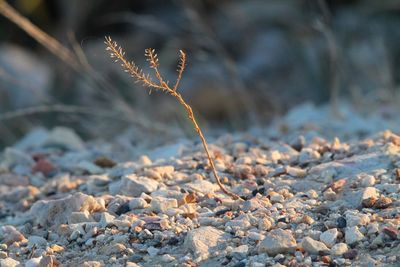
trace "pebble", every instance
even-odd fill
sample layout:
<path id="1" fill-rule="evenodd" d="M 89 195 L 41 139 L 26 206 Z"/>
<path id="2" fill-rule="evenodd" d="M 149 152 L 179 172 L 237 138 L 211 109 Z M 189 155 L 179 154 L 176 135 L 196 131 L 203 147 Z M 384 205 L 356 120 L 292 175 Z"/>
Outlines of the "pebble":
<path id="1" fill-rule="evenodd" d="M 81 265 L 84 267 L 102 267 L 105 265 L 103 264 L 99 261 L 86 261 Z"/>
<path id="2" fill-rule="evenodd" d="M 115 218 L 116 217 L 107 212 L 103 212 L 102 211 L 101 216 L 99 223 L 100 227 L 105 228 L 108 226 L 112 225 L 113 222 Z"/>
<path id="3" fill-rule="evenodd" d="M 37 258 L 32 258 L 27 261 L 26 260 L 25 267 L 39 267 L 39 264 L 42 258 L 43 257 L 35 257 Z"/>
<path id="4" fill-rule="evenodd" d="M 349 206 L 357 208 L 361 206 L 362 206 L 363 201 L 370 198 L 378 198 L 378 193 L 375 187 L 367 187 L 362 189 L 351 193 L 347 196 L 346 200 L 349 205 Z"/>
<path id="5" fill-rule="evenodd" d="M 140 197 L 142 193 L 150 193 L 157 190 L 159 184 L 156 180 L 145 177 L 138 177 L 134 174 L 129 174 L 131 175 L 126 175 L 122 177 L 120 187 L 120 192 L 125 195 L 128 196 L 136 197 Z"/>
<path id="6" fill-rule="evenodd" d="M 106 245 L 100 249 L 100 253 L 108 256 L 121 253 L 125 251 L 126 250 L 126 246 L 123 244 L 119 243 L 116 243 L 112 244 Z"/>
<path id="7" fill-rule="evenodd" d="M 311 254 L 316 254 L 318 255 L 322 253 L 323 254 L 325 254 L 329 252 L 330 250 L 325 244 L 319 241 L 317 241 L 309 237 L 305 237 L 301 243 L 302 248 L 306 251 Z"/>
<path id="8" fill-rule="evenodd" d="M 6 258 L 4 259 L 0 259 L 0 266 L 3 267 L 17 267 L 20 263 L 19 261 L 15 260 L 12 258 Z"/>
<path id="9" fill-rule="evenodd" d="M 370 187 L 374 185 L 376 181 L 375 177 L 371 175 L 366 175 L 362 177 L 361 184 L 364 187 Z"/>
<path id="10" fill-rule="evenodd" d="M 346 243 L 338 243 L 336 244 L 332 247 L 330 251 L 332 255 L 336 256 L 340 256 L 347 252 L 348 251 L 348 247 Z"/>
<path id="11" fill-rule="evenodd" d="M 209 254 L 214 252 L 217 248 L 218 244 L 219 244 L 226 240 L 226 237 L 224 232 L 213 227 L 209 226 L 205 226 L 189 231 L 185 239 L 184 243 L 184 247 L 190 251 L 193 252 L 196 257 L 202 256 L 206 256 Z"/>
<path id="12" fill-rule="evenodd" d="M 331 229 L 330 229 L 324 232 L 320 235 L 320 239 L 326 246 L 331 248 L 332 247 L 334 246 L 336 242 L 338 237 L 338 233 L 339 233 L 337 229 L 335 228 Z"/>
<path id="13" fill-rule="evenodd" d="M 47 240 L 42 237 L 38 236 L 35 236 L 33 235 L 28 237 L 28 246 L 31 247 L 35 246 L 38 247 L 45 247 L 47 244 Z"/>
<path id="14" fill-rule="evenodd" d="M 261 242 L 258 246 L 258 252 L 261 253 L 265 252 L 273 256 L 277 254 L 291 252 L 295 250 L 297 243 L 292 234 L 291 231 L 287 230 L 278 229 L 274 229 L 267 233 L 265 239 L 261 241 Z"/>
<path id="15" fill-rule="evenodd" d="M 82 223 L 87 222 L 94 222 L 94 220 L 91 216 L 89 212 L 89 211 L 85 210 L 87 211 L 79 212 L 71 212 L 70 216 L 68 218 L 68 224 Z"/>
<path id="16" fill-rule="evenodd" d="M 130 210 L 141 209 L 147 208 L 149 205 L 146 201 L 145 199 L 141 198 L 132 198 L 129 202 L 129 206 Z"/>
<path id="17" fill-rule="evenodd" d="M 151 209 L 156 212 L 159 213 L 166 213 L 167 210 L 172 208 L 176 208 L 178 207 L 178 203 L 176 199 L 159 197 L 155 197 L 157 198 L 153 198 L 150 204 L 151 204 Z"/>
<path id="18" fill-rule="evenodd" d="M 233 257 L 239 260 L 245 259 L 249 250 L 249 246 L 247 245 L 242 245 L 233 249 L 230 254 Z"/>
<path id="19" fill-rule="evenodd" d="M 348 227 L 364 225 L 367 225 L 370 221 L 370 219 L 368 215 L 364 214 L 354 214 L 348 213 L 350 214 L 346 214 L 346 218 L 347 224 Z"/>
<path id="20" fill-rule="evenodd" d="M 64 198 L 59 199 L 55 200 L 42 200 L 35 203 L 31 208 L 30 212 L 34 218 L 36 223 L 42 226 L 46 226 L 59 225 L 67 222 L 72 212 L 81 212 L 88 211 L 89 213 L 101 210 L 105 208 L 98 203 L 94 197 L 81 193 L 75 193 L 74 195 L 70 195 Z"/>
<path id="21" fill-rule="evenodd" d="M 268 217 L 264 218 L 261 218 L 258 223 L 258 229 L 265 231 L 266 231 L 270 230 L 274 223 L 271 218 L 267 218 Z"/>
<path id="22" fill-rule="evenodd" d="M 3 242 L 7 245 L 10 245 L 16 242 L 24 241 L 25 239 L 24 235 L 17 230 L 14 226 L 10 225 L 5 225 L 0 228 L 0 235 L 4 237 L 2 241 Z"/>
<path id="23" fill-rule="evenodd" d="M 345 236 L 346 244 L 351 245 L 360 241 L 364 239 L 364 235 L 360 232 L 358 227 L 357 226 L 353 226 L 351 227 L 347 227 L 345 231 Z"/>

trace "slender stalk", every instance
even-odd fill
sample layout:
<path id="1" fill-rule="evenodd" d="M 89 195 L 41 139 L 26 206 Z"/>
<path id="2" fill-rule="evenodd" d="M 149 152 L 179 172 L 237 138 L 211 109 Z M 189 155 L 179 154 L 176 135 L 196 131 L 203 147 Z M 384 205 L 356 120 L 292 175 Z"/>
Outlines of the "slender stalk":
<path id="1" fill-rule="evenodd" d="M 4 0 L 0 0 L 0 13 L 5 17 L 17 25 L 27 33 L 51 52 L 69 65 L 75 70 L 79 70 L 80 65 L 75 56 L 69 49 L 65 47 L 59 42 L 54 38 L 49 35 L 43 31 L 22 15 Z"/>
<path id="2" fill-rule="evenodd" d="M 180 62 L 178 68 L 178 77 L 176 83 L 172 88 L 165 82 L 160 73 L 157 55 L 154 49 L 146 49 L 145 56 L 146 56 L 151 68 L 155 70 L 155 75 L 159 82 L 159 85 L 152 81 L 149 75 L 145 75 L 142 70 L 137 67 L 134 62 L 129 62 L 124 58 L 125 52 L 109 37 L 105 37 L 105 43 L 107 47 L 106 50 L 110 52 L 111 58 L 114 58 L 116 62 L 120 60 L 121 65 L 125 72 L 129 73 L 135 80 L 143 83 L 143 85 L 153 89 L 163 91 L 168 93 L 175 98 L 186 110 L 189 119 L 193 125 L 201 141 L 216 181 L 221 190 L 227 195 L 234 199 L 240 199 L 239 196 L 225 188 L 216 170 L 214 161 L 209 150 L 207 142 L 201 129 L 195 117 L 191 107 L 183 98 L 177 89 L 185 67 L 186 59 L 186 54 L 180 49 Z"/>

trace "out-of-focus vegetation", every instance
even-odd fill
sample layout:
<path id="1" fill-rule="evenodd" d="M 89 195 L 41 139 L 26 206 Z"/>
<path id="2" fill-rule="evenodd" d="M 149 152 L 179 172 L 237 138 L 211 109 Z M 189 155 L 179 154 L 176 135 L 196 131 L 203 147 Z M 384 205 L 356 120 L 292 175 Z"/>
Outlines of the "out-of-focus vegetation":
<path id="1" fill-rule="evenodd" d="M 0 21 L 0 145 L 10 144 L 29 129 L 36 126 L 68 125 L 88 137 L 102 136 L 106 138 L 117 135 L 133 124 L 135 131 L 166 137 L 192 133 L 190 127 L 186 128 L 184 111 L 162 96 L 147 97 L 144 90 L 133 90 L 131 82 L 109 60 L 104 52 L 103 39 L 105 35 L 111 35 L 126 48 L 129 57 L 140 58 L 145 47 L 153 47 L 158 50 L 163 74 L 171 80 L 175 80 L 176 50 L 183 49 L 189 53 L 188 71 L 182 82 L 183 93 L 202 119 L 202 124 L 207 123 L 215 129 L 242 129 L 267 123 L 274 116 L 303 101 L 328 102 L 344 96 L 360 106 L 369 95 L 378 96 L 377 101 L 393 101 L 396 97 L 400 74 L 400 3 L 394 0 L 334 1 L 295 0 L 207 1 L 178 0 L 174 1 L 48 0 L 18 0 L 7 2 L 44 31 L 58 40 L 75 54 L 86 71 L 76 70 L 52 54 L 4 16 Z"/>

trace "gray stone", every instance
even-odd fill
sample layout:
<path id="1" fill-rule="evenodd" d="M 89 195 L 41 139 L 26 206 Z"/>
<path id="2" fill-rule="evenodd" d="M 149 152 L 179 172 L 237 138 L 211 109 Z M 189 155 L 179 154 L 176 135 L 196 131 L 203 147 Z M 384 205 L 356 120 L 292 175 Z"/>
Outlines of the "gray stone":
<path id="1" fill-rule="evenodd" d="M 349 206 L 355 208 L 357 208 L 361 206 L 362 205 L 362 201 L 369 198 L 378 198 L 378 193 L 375 187 L 367 187 L 360 190 L 351 192 L 350 192 L 345 195 L 345 199 Z"/>
<path id="2" fill-rule="evenodd" d="M 37 147 L 44 143 L 47 138 L 48 134 L 48 132 L 46 129 L 38 127 L 33 129 L 14 145 L 15 148 L 21 150 L 26 150 L 30 148 Z"/>
<path id="3" fill-rule="evenodd" d="M 185 184 L 184 188 L 194 191 L 199 192 L 205 194 L 214 192 L 218 190 L 219 189 L 218 185 L 217 185 L 206 180 L 196 180 L 196 181 L 189 183 Z"/>
<path id="4" fill-rule="evenodd" d="M 33 235 L 28 237 L 28 246 L 31 247 L 35 246 L 38 247 L 43 247 L 47 245 L 47 240 L 42 237 Z"/>
<path id="5" fill-rule="evenodd" d="M 326 246 L 330 247 L 334 246 L 337 240 L 338 234 L 338 230 L 335 228 L 331 229 L 330 229 L 324 232 L 320 235 L 320 239 Z"/>
<path id="6" fill-rule="evenodd" d="M 193 252 L 195 256 L 205 256 L 217 250 L 220 244 L 226 241 L 225 233 L 222 231 L 210 226 L 205 226 L 207 227 L 202 227 L 189 231 L 185 239 L 184 244 L 185 248 Z"/>
<path id="7" fill-rule="evenodd" d="M 347 244 L 343 243 L 337 243 L 339 244 L 335 244 L 331 249 L 331 254 L 335 256 L 340 256 L 348 251 L 348 247 Z"/>
<path id="8" fill-rule="evenodd" d="M 261 253 L 265 252 L 272 256 L 280 253 L 293 252 L 295 249 L 297 245 L 296 241 L 293 236 L 291 231 L 287 230 L 277 229 L 270 231 L 266 236 L 264 240 L 259 244 L 258 248 L 258 252 Z"/>
<path id="9" fill-rule="evenodd" d="M 347 227 L 345 233 L 345 240 L 348 245 L 350 245 L 358 242 L 364 239 L 364 235 L 360 232 L 357 226 L 352 226 L 354 227 Z"/>
<path id="10" fill-rule="evenodd" d="M 11 258 L 7 258 L 3 259 L 0 259 L 0 266 L 3 267 L 15 267 L 19 265 L 20 263 L 20 262 L 15 260 Z"/>
<path id="11" fill-rule="evenodd" d="M 68 218 L 68 224 L 82 223 L 85 222 L 94 222 L 94 221 L 89 212 L 86 210 L 87 211 L 79 212 L 71 212 L 70 216 Z"/>
<path id="12" fill-rule="evenodd" d="M 59 146 L 68 149 L 75 150 L 79 150 L 84 148 L 84 143 L 80 137 L 71 129 L 64 127 L 55 127 L 49 134 L 43 145 L 50 146 Z"/>
<path id="13" fill-rule="evenodd" d="M 121 182 L 120 192 L 128 196 L 137 197 L 139 197 L 143 192 L 146 193 L 150 193 L 156 190 L 157 190 L 159 183 L 155 180 L 144 177 L 138 177 L 134 174 L 129 174 L 131 175 L 126 175 L 122 177 Z"/>
<path id="14" fill-rule="evenodd" d="M 10 168 L 15 166 L 16 165 L 22 165 L 33 166 L 35 162 L 34 161 L 28 154 L 22 151 L 18 150 L 17 149 L 9 147 L 5 149 L 4 154 L 4 160 L 1 165 L 5 165 L 5 166 Z"/>
<path id="15" fill-rule="evenodd" d="M 140 198 L 134 198 L 129 201 L 129 206 L 130 210 L 139 209 L 143 209 L 147 207 L 148 207 L 149 204 L 144 200 L 146 199 Z"/>
<path id="16" fill-rule="evenodd" d="M 75 193 L 74 195 L 70 195 L 64 198 L 59 199 L 55 200 L 41 200 L 37 202 L 31 207 L 30 212 L 31 215 L 34 219 L 35 223 L 44 226 L 53 226 L 67 223 L 70 216 L 72 212 L 82 212 L 87 211 L 90 213 L 97 211 L 104 210 L 104 206 L 97 202 L 95 198 L 91 196 L 81 193 Z"/>
<path id="17" fill-rule="evenodd" d="M 176 208 L 178 207 L 178 203 L 176 199 L 159 197 L 155 197 L 157 198 L 153 198 L 151 202 L 151 209 L 154 211 L 158 213 L 165 213 L 168 209 L 172 208 Z"/>
<path id="18" fill-rule="evenodd" d="M 305 237 L 302 242 L 301 245 L 305 251 L 306 251 L 311 254 L 315 254 L 326 253 L 330 251 L 328 247 L 323 243 L 315 240 L 310 237 Z"/>
<path id="19" fill-rule="evenodd" d="M 99 223 L 102 228 L 104 228 L 112 224 L 115 218 L 116 217 L 112 215 L 107 212 L 102 212 L 101 214 L 101 218 Z"/>
<path id="20" fill-rule="evenodd" d="M 245 258 L 246 257 L 249 250 L 249 249 L 248 245 L 242 245 L 233 249 L 230 254 L 233 257 L 239 260 L 241 260 Z"/>

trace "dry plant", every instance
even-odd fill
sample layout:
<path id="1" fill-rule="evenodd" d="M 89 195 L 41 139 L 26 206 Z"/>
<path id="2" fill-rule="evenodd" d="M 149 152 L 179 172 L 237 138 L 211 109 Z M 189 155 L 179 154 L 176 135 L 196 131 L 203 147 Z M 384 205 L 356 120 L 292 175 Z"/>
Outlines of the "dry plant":
<path id="1" fill-rule="evenodd" d="M 136 82 L 141 82 L 144 86 L 155 90 L 164 92 L 174 97 L 185 109 L 189 118 L 201 140 L 203 147 L 205 151 L 214 176 L 220 189 L 226 194 L 235 199 L 240 199 L 240 197 L 234 193 L 226 189 L 222 183 L 220 178 L 217 173 L 213 159 L 209 150 L 207 142 L 201 129 L 198 124 L 191 107 L 183 98 L 181 94 L 177 91 L 185 68 L 186 60 L 186 55 L 181 49 L 179 52 L 179 62 L 177 70 L 178 74 L 177 80 L 173 86 L 169 85 L 168 81 L 164 80 L 159 70 L 159 64 L 157 55 L 154 49 L 149 48 L 145 50 L 145 55 L 149 64 L 150 68 L 154 70 L 158 82 L 154 82 L 151 78 L 149 74 L 146 74 L 133 62 L 128 61 L 125 57 L 125 53 L 121 47 L 109 37 L 105 38 L 106 49 L 110 54 L 111 58 L 115 59 L 115 62 L 120 62 L 122 68 L 136 80 Z"/>

